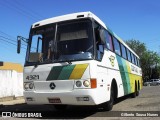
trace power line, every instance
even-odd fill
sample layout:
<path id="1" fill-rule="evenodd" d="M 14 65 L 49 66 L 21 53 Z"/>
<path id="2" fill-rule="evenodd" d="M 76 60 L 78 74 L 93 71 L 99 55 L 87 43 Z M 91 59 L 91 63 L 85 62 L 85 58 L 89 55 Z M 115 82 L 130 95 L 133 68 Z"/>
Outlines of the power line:
<path id="1" fill-rule="evenodd" d="M 20 8 L 16 3 L 15 5 L 16 2 L 15 1 L 11 2 L 11 0 L 9 5 L 13 6 L 15 8 L 20 11 L 24 13 L 28 16 L 33 18 L 33 19 L 37 20 L 34 18 L 36 18 L 38 17 L 32 14 L 28 11 L 25 9 Z"/>
<path id="2" fill-rule="evenodd" d="M 4 39 L 1 39 L 0 37 L 0 41 L 3 41 L 12 45 L 17 46 L 16 44 L 11 42 Z M 22 48 L 26 50 L 26 48 L 22 47 L 20 48 Z"/>
<path id="3" fill-rule="evenodd" d="M 16 38 L 0 30 L 0 33 L 5 35 L 11 38 L 15 38 L 14 39 Z"/>
<path id="4" fill-rule="evenodd" d="M 0 36 L 1 37 L 10 41 L 13 42 L 13 41 L 17 43 L 17 41 L 9 38 L 3 37 L 5 36 Z M 21 43 L 22 45 L 27 46 L 26 44 Z M 37 49 L 35 47 L 31 47 L 33 49 Z M 9 36 L 11 35 L 5 34 Z M 3 31 L 3 33 L 4 33 L 4 32 Z"/>
<path id="5" fill-rule="evenodd" d="M 30 9 L 24 9 L 21 7 L 19 6 L 23 6 L 23 7 L 25 6 L 21 5 L 21 3 L 17 2 L 17 1 L 13 3 L 13 1 L 11 4 L 11 0 L 9 4 L 9 1 L 5 1 L 4 3 L 4 1 L 0 1 L 2 4 L 0 5 L 4 6 L 3 5 L 7 8 L 11 10 L 13 10 L 13 9 L 20 14 L 22 14 L 27 17 L 33 20 L 37 20 L 37 16 L 39 18 L 43 18 L 41 15 L 35 12 L 30 10 L 31 11 L 26 11 L 28 10 Z M 1 33 L 5 35 L 1 36 L 0 37 L 0 41 L 4 41 L 1 43 L 6 42 L 8 44 L 10 44 L 14 46 L 17 46 L 16 42 L 17 43 L 16 39 L 8 34 L 5 33 L 1 31 L 0 32 Z M 22 45 L 26 46 L 28 45 L 26 45 L 22 43 Z M 22 48 L 26 50 L 26 48 L 22 47 Z M 9 47 L 8 45 L 7 47 Z M 35 47 L 34 49 L 36 49 Z M 9 50 L 8 48 L 7 50 Z M 5 37 L 6 36 L 8 37 Z M 11 39 L 12 38 L 14 39 Z"/>
<path id="6" fill-rule="evenodd" d="M 11 50 L 12 49 L 14 48 L 7 45 L 8 44 L 12 44 L 15 48 L 16 47 L 13 43 L 9 43 L 8 41 L 7 44 L 3 44 L 5 42 L 6 43 L 6 41 L 5 41 L 2 39 L 0 39 L 1 42 L 2 40 L 1 45 L 3 47 L 4 45 L 5 49 L 6 50 L 8 50 L 10 49 L 10 52 L 8 53 L 10 53 L 14 52 Z M 6 56 L 7 55 L 8 55 L 7 53 L 6 55 L 6 51 L 5 51 Z M 24 50 L 26 51 L 26 49 L 21 49 Z M 2 54 L 4 52 L 0 53 Z M 25 56 L 24 53 L 23 56 Z M 8 49 L 6 49 L 7 47 Z M 16 50 L 17 49 L 15 49 L 15 50 Z M 21 53 L 21 55 L 22 55 L 22 54 Z M 1 56 L 2 56 L 3 55 L 1 55 Z"/>
<path id="7" fill-rule="evenodd" d="M 17 41 L 9 38 L 3 37 L 5 36 L 0 36 L 1 37 L 10 41 L 13 41 L 17 43 Z M 27 46 L 26 44 L 21 43 L 22 45 Z"/>
<path id="8" fill-rule="evenodd" d="M 21 4 L 19 1 L 15 0 L 17 2 L 13 2 L 19 5 L 17 6 L 23 6 L 24 9 L 25 7 L 28 11 L 29 9 L 28 13 L 29 11 L 33 14 L 34 12 L 34 15 L 40 17 L 38 18 L 44 19 L 45 17 L 40 14 L 34 10 L 34 11 L 31 9 L 25 6 L 23 5 L 25 4 Z"/>
<path id="9" fill-rule="evenodd" d="M 20 9 L 17 7 L 13 5 L 10 5 L 9 2 L 5 1 L 0 1 L 5 7 L 11 10 L 15 10 L 16 11 L 20 14 L 24 14 L 23 15 L 30 18 L 29 20 L 31 20 L 31 19 L 35 21 L 36 20 L 38 20 L 34 17 L 32 16 L 34 15 L 30 15 L 25 11 L 21 9 Z"/>

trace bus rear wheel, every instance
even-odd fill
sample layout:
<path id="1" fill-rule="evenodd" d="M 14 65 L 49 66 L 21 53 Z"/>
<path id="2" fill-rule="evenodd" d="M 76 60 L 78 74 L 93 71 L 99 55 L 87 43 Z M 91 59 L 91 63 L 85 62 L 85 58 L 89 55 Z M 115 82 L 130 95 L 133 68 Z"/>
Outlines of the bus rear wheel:
<path id="1" fill-rule="evenodd" d="M 136 95 L 137 96 L 139 96 L 139 90 L 137 90 Z"/>
<path id="2" fill-rule="evenodd" d="M 134 98 L 139 95 L 139 91 L 137 89 L 137 84 L 135 82 L 135 89 L 134 93 L 131 94 L 131 97 Z"/>

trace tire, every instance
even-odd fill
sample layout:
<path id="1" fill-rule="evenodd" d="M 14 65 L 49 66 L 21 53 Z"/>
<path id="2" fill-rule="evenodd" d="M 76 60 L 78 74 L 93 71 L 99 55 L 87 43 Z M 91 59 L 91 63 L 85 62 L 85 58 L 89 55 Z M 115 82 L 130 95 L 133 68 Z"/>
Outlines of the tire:
<path id="1" fill-rule="evenodd" d="M 136 92 L 136 96 L 139 96 L 139 90 Z"/>
<path id="2" fill-rule="evenodd" d="M 103 109 L 107 111 L 108 111 L 112 110 L 114 102 L 114 94 L 113 85 L 111 88 L 110 99 L 110 101 L 105 102 L 103 105 Z"/>
<path id="3" fill-rule="evenodd" d="M 136 98 L 136 92 L 135 92 L 131 94 L 131 96 L 132 98 Z"/>
<path id="4" fill-rule="evenodd" d="M 139 92 L 140 88 L 139 81 L 138 82 L 137 91 L 136 92 L 136 96 L 139 96 Z"/>
<path id="5" fill-rule="evenodd" d="M 67 107 L 67 105 L 54 105 L 55 109 L 59 111 L 65 110 Z"/>
<path id="6" fill-rule="evenodd" d="M 134 93 L 131 94 L 131 97 L 134 98 L 137 96 L 138 96 L 137 89 L 137 84 L 135 84 L 135 89 Z"/>

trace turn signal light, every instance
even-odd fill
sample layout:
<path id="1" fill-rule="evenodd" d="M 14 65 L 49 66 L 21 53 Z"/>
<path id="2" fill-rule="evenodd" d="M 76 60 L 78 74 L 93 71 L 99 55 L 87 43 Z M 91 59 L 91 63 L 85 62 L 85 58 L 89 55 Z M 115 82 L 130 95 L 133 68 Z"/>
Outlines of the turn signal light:
<path id="1" fill-rule="evenodd" d="M 96 78 L 92 78 L 90 79 L 91 83 L 91 88 L 97 88 L 97 82 Z"/>

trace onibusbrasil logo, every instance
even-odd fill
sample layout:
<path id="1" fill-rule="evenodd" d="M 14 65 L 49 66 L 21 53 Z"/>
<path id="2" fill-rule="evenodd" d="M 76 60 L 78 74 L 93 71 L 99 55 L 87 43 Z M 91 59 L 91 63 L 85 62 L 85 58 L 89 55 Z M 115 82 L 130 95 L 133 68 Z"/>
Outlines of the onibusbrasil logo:
<path id="1" fill-rule="evenodd" d="M 42 117 L 42 114 L 38 112 L 39 113 L 35 112 L 31 113 L 33 112 L 2 112 L 2 117 L 10 117 L 23 118 L 38 118 Z"/>

